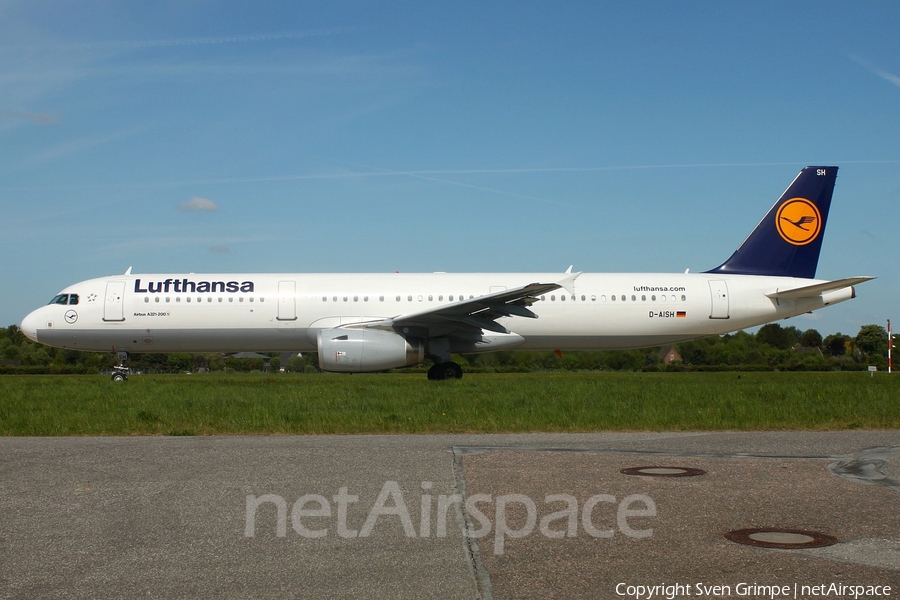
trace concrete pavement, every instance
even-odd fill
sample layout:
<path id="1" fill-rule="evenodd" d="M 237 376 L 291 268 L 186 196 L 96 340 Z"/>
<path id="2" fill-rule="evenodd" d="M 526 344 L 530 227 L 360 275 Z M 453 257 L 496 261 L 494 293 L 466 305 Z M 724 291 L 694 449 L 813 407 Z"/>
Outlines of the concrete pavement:
<path id="1" fill-rule="evenodd" d="M 850 431 L 846 432 L 762 432 L 482 435 L 27 438 L 0 438 L 0 596 L 14 598 L 260 598 L 604 598 L 647 597 L 653 587 L 691 584 L 691 588 L 657 587 L 656 595 L 723 597 L 772 597 L 773 590 L 813 594 L 818 584 L 851 594 L 868 585 L 873 597 L 900 597 L 900 431 Z M 726 532 L 749 527 L 814 531 L 835 537 L 839 543 L 828 547 L 784 550 L 737 544 L 725 538 Z M 706 473 L 695 477 L 626 476 L 621 469 L 647 466 L 700 469 Z"/>

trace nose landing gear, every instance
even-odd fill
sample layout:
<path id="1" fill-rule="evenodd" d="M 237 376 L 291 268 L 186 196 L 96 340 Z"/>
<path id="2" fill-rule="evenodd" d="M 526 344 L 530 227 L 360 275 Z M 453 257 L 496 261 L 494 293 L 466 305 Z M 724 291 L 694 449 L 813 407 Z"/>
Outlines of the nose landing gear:
<path id="1" fill-rule="evenodd" d="M 127 381 L 129 369 L 125 364 L 127 360 L 128 356 L 127 352 L 117 352 L 117 357 L 119 361 L 117 365 L 113 367 L 111 377 L 112 381 L 117 382 Z"/>

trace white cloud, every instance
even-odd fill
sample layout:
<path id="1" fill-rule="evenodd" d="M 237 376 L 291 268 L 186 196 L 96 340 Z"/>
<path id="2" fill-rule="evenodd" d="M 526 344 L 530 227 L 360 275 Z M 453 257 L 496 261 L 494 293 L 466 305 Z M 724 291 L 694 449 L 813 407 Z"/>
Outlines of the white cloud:
<path id="1" fill-rule="evenodd" d="M 196 211 L 215 212 L 219 210 L 219 206 L 211 200 L 205 198 L 194 196 L 189 201 L 183 202 L 178 205 L 179 210 L 187 212 L 190 211 Z"/>

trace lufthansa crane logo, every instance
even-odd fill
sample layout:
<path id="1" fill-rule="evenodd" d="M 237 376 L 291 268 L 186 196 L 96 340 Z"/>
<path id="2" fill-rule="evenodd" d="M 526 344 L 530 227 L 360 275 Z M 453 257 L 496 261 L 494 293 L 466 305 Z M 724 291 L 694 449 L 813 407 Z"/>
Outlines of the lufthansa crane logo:
<path id="1" fill-rule="evenodd" d="M 787 242 L 793 245 L 802 246 L 810 243 L 817 238 L 821 230 L 821 216 L 815 204 L 806 198 L 793 198 L 783 203 L 777 212 L 775 225 L 780 236 Z"/>

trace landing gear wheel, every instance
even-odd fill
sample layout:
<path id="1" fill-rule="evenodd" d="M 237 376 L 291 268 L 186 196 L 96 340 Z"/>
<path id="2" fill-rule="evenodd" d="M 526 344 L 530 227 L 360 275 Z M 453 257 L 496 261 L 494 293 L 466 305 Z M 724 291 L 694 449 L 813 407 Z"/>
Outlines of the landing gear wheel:
<path id="1" fill-rule="evenodd" d="M 459 364 L 450 361 L 442 363 L 437 363 L 430 368 L 428 372 L 428 380 L 462 379 L 463 374 L 462 369 Z"/>
<path id="2" fill-rule="evenodd" d="M 116 372 L 111 377 L 112 381 L 119 382 L 126 381 L 127 377 L 124 373 Z"/>

